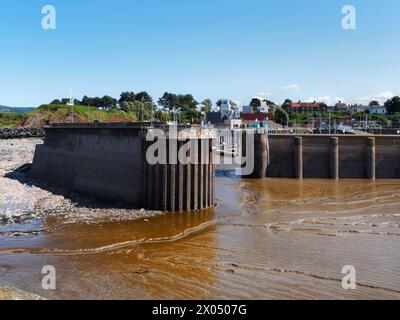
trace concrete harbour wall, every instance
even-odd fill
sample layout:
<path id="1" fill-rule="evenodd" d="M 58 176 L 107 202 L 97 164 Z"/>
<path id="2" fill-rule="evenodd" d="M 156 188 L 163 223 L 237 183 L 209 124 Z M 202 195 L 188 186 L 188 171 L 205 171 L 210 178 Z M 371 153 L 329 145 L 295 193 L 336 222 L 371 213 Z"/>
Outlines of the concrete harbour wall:
<path id="1" fill-rule="evenodd" d="M 258 161 L 265 161 L 261 155 L 266 153 L 268 158 L 268 164 L 263 176 L 278 178 L 322 178 L 341 179 L 345 178 L 360 179 L 400 179 L 400 137 L 379 135 L 371 136 L 339 135 L 335 136 L 323 135 L 305 135 L 301 136 L 281 135 L 268 135 L 267 152 L 256 143 L 255 156 L 256 168 L 260 167 Z"/>
<path id="2" fill-rule="evenodd" d="M 210 160 L 197 164 L 160 164 L 150 165 L 146 159 L 146 151 L 150 144 L 146 139 L 148 128 L 131 125 L 113 125 L 99 124 L 90 126 L 66 125 L 46 128 L 45 144 L 37 146 L 31 171 L 31 175 L 35 178 L 71 189 L 78 192 L 89 194 L 108 200 L 125 202 L 136 208 L 143 208 L 151 210 L 173 211 L 191 211 L 214 207 L 214 197 L 215 169 L 213 151 L 213 140 L 206 137 L 198 137 L 190 141 L 198 145 L 199 159 L 203 144 L 203 153 L 207 153 Z M 187 141 L 179 141 L 176 137 L 174 144 L 177 150 Z M 168 155 L 170 151 L 169 144 L 173 139 L 166 138 Z"/>

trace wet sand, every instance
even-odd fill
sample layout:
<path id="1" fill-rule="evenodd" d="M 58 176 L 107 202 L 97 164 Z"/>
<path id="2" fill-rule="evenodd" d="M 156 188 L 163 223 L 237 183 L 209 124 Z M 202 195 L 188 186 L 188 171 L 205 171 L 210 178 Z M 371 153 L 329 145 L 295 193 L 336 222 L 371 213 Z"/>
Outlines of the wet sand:
<path id="1" fill-rule="evenodd" d="M 13 288 L 0 286 L 0 300 L 44 300 L 44 299 L 36 295 Z"/>
<path id="2" fill-rule="evenodd" d="M 0 186 L 3 196 L 0 200 L 0 217 L 8 216 L 0 225 L 0 284 L 12 286 L 52 299 L 326 299 L 400 299 L 400 181 L 330 180 L 240 180 L 228 172 L 219 172 L 217 179 L 217 206 L 214 210 L 192 213 L 141 216 L 126 210 L 111 211 L 111 218 L 107 219 L 108 209 L 77 208 L 67 200 L 34 186 L 24 186 L 17 180 L 4 178 L 5 171 L 29 161 L 31 148 L 26 147 L 17 158 L 18 151 L 13 151 L 12 162 L 0 155 Z M 57 290 L 47 292 L 41 288 L 41 270 L 44 265 L 53 265 L 57 271 Z M 342 268 L 346 265 L 353 265 L 357 272 L 357 290 L 342 290 Z M 19 190 L 23 195 L 12 203 L 4 197 L 4 190 Z M 101 219 L 96 219 L 96 213 L 101 210 Z"/>

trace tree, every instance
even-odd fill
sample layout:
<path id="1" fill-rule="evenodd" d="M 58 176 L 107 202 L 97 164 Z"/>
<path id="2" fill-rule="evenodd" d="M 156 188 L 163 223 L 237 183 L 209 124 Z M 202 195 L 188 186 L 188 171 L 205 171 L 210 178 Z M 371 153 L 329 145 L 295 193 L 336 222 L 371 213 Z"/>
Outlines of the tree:
<path id="1" fill-rule="evenodd" d="M 211 111 L 212 107 L 212 103 L 211 99 L 206 99 L 200 104 L 202 105 L 201 110 L 201 111 L 205 113 L 209 113 Z"/>
<path id="2" fill-rule="evenodd" d="M 138 101 L 151 105 L 153 105 L 153 99 L 146 91 L 142 91 L 137 94 L 135 100 Z"/>
<path id="3" fill-rule="evenodd" d="M 178 100 L 178 98 L 176 94 L 168 93 L 170 92 L 165 92 L 163 96 L 158 100 L 159 105 L 160 105 L 165 108 L 171 110 L 174 108 L 177 108 Z"/>
<path id="4" fill-rule="evenodd" d="M 250 107 L 251 106 L 254 108 L 252 109 L 257 108 L 261 107 L 261 100 L 258 98 L 253 98 L 250 103 Z"/>
<path id="5" fill-rule="evenodd" d="M 273 107 L 277 105 L 272 101 L 268 100 L 264 100 L 267 104 L 269 107 Z"/>
<path id="6" fill-rule="evenodd" d="M 99 100 L 101 100 L 100 105 L 101 107 L 106 109 L 110 109 L 114 107 L 116 107 L 117 102 L 118 101 L 110 96 L 106 95 L 104 97 Z"/>
<path id="7" fill-rule="evenodd" d="M 132 102 L 128 101 L 122 101 L 120 104 L 120 109 L 125 112 L 127 113 L 133 111 L 132 108 Z"/>
<path id="8" fill-rule="evenodd" d="M 147 121 L 152 119 L 153 115 L 153 107 L 148 104 L 138 101 L 123 101 L 120 105 L 121 110 L 125 112 L 131 112 L 135 114 L 137 120 L 142 121 Z"/>
<path id="9" fill-rule="evenodd" d="M 58 99 L 56 99 L 54 100 L 49 104 L 55 105 L 56 104 L 61 104 L 61 101 Z"/>
<path id="10" fill-rule="evenodd" d="M 378 101 L 374 100 L 369 103 L 369 107 L 379 106 L 380 105 Z"/>
<path id="11" fill-rule="evenodd" d="M 162 111 L 164 110 L 157 109 L 154 113 L 154 118 L 159 120 L 163 122 L 171 121 L 172 120 L 170 114 L 170 113 Z"/>
<path id="12" fill-rule="evenodd" d="M 82 99 L 82 105 L 89 106 L 95 106 L 94 103 L 93 98 L 89 98 L 89 97 L 85 95 Z"/>
<path id="13" fill-rule="evenodd" d="M 285 110 L 292 105 L 292 100 L 288 99 L 286 99 L 282 105 L 282 108 Z"/>
<path id="14" fill-rule="evenodd" d="M 394 112 L 392 119 L 395 121 L 400 121 L 400 112 L 396 112 L 395 114 Z"/>
<path id="15" fill-rule="evenodd" d="M 385 104 L 385 106 L 387 110 L 388 114 L 393 114 L 397 112 L 400 112 L 400 97 L 398 96 L 396 96 L 391 99 L 388 100 Z"/>
<path id="16" fill-rule="evenodd" d="M 178 95 L 178 108 L 182 109 L 191 110 L 196 109 L 198 104 L 198 103 L 191 94 L 187 94 L 185 95 Z"/>
<path id="17" fill-rule="evenodd" d="M 185 122 L 183 123 L 191 122 L 189 123 L 197 122 L 199 118 L 199 113 L 197 109 L 198 102 L 194 98 L 191 94 L 182 95 L 178 95 L 171 93 L 165 92 L 163 96 L 159 99 L 158 103 L 165 108 L 170 110 L 174 109 L 180 111 L 180 115 L 179 118 L 180 122 Z"/>
<path id="18" fill-rule="evenodd" d="M 120 95 L 119 103 L 121 104 L 123 102 L 132 102 L 136 101 L 136 94 L 133 92 L 122 92 Z"/>
<path id="19" fill-rule="evenodd" d="M 328 111 L 328 107 L 326 103 L 321 103 L 320 106 L 320 111 L 323 112 L 327 112 Z"/>
<path id="20" fill-rule="evenodd" d="M 389 119 L 386 117 L 382 115 L 372 115 L 372 119 L 376 120 L 379 125 L 383 127 L 389 127 L 391 123 Z"/>
<path id="21" fill-rule="evenodd" d="M 287 125 L 289 122 L 289 117 L 288 113 L 283 109 L 284 108 L 278 107 L 275 112 L 274 117 L 274 121 L 282 125 Z"/>
<path id="22" fill-rule="evenodd" d="M 188 94 L 184 95 L 178 95 L 177 99 L 178 101 L 178 108 L 180 111 L 180 122 L 183 123 L 197 123 L 199 120 L 200 114 L 197 108 L 198 103 L 191 94 Z"/>
<path id="23" fill-rule="evenodd" d="M 97 97 L 96 97 L 92 99 L 92 104 L 93 106 L 98 108 L 102 108 L 102 102 L 101 98 Z"/>

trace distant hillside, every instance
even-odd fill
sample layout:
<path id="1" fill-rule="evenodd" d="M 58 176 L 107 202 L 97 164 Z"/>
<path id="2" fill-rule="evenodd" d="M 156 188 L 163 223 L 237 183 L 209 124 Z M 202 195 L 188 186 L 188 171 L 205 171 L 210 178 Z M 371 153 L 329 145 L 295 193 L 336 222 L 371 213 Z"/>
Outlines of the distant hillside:
<path id="1" fill-rule="evenodd" d="M 0 112 L 5 112 L 22 113 L 27 113 L 31 112 L 35 110 L 35 108 L 19 108 L 4 106 L 0 105 Z"/>
<path id="2" fill-rule="evenodd" d="M 96 120 L 103 122 L 131 122 L 136 121 L 136 114 L 133 112 L 125 112 L 119 109 L 114 109 L 107 111 L 100 110 L 94 107 L 90 107 L 78 105 L 73 107 L 73 113 L 71 107 L 64 105 L 42 105 L 33 111 L 28 113 L 0 112 L 0 127 L 37 127 L 35 128 L 42 127 L 48 123 L 54 123 L 71 122 L 82 123 L 93 122 Z"/>

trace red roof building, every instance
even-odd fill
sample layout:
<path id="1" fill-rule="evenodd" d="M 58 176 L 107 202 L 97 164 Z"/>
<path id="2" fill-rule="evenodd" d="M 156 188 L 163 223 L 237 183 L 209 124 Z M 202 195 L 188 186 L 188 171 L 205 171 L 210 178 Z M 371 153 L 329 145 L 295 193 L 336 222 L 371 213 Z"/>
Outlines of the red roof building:
<path id="1" fill-rule="evenodd" d="M 327 112 L 327 108 L 326 104 L 322 103 L 314 102 L 311 103 L 307 102 L 294 102 L 289 106 L 287 107 L 287 111 L 292 112 L 300 113 L 304 113 L 323 112 L 321 113 Z"/>
<path id="2" fill-rule="evenodd" d="M 257 121 L 255 120 L 261 121 L 265 121 L 273 119 L 271 114 L 259 113 L 242 113 L 241 112 L 240 117 L 243 121 Z"/>

